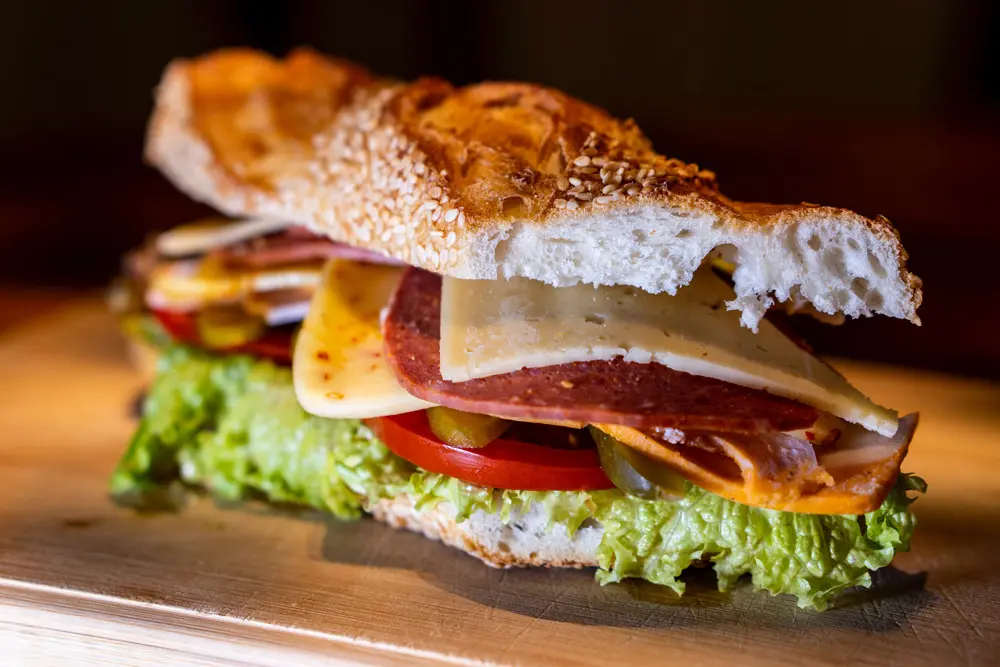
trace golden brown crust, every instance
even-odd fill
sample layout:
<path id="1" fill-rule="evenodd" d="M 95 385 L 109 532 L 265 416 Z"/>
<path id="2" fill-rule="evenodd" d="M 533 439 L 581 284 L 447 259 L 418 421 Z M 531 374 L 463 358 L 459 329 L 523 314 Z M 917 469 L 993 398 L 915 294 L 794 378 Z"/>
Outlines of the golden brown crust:
<path id="1" fill-rule="evenodd" d="M 489 223 L 500 217 L 516 217 L 538 222 L 575 199 L 579 208 L 591 205 L 598 196 L 626 198 L 631 183 L 638 192 L 669 188 L 678 193 L 697 191 L 710 196 L 716 191 L 713 173 L 656 154 L 647 139 L 632 121 L 620 121 L 597 108 L 552 89 L 524 83 L 484 83 L 458 89 L 441 80 L 424 79 L 401 89 L 386 105 L 386 115 L 442 177 L 443 189 L 462 210 L 470 228 Z M 616 161 L 628 158 L 637 170 Z M 580 178 L 580 184 L 570 183 L 569 178 Z M 574 196 L 591 194 L 591 199 Z"/>
<path id="2" fill-rule="evenodd" d="M 367 71 L 346 61 L 327 58 L 305 49 L 293 52 L 285 61 L 279 61 L 250 50 L 236 49 L 217 52 L 212 58 L 200 60 L 183 70 L 189 81 L 192 130 L 206 140 L 220 166 L 235 179 L 257 187 L 273 189 L 272 179 L 286 174 L 271 169 L 282 168 L 293 158 L 307 154 L 312 138 L 331 124 L 342 107 L 350 101 L 358 88 L 373 84 L 373 79 Z"/>
<path id="3" fill-rule="evenodd" d="M 921 297 L 919 280 L 905 269 L 906 254 L 892 225 L 882 216 L 869 219 L 846 210 L 806 204 L 787 206 L 733 202 L 719 193 L 714 173 L 657 153 L 634 122 L 617 120 L 602 110 L 551 89 L 523 83 L 484 83 L 458 89 L 439 79 L 422 79 L 408 85 L 376 79 L 360 67 L 301 49 L 281 61 L 249 50 L 230 50 L 172 64 L 164 77 L 150 129 L 146 156 L 191 195 L 234 215 L 284 215 L 343 241 L 387 254 L 410 264 L 463 278 L 496 277 L 503 246 L 497 244 L 519 225 L 569 228 L 593 216 L 641 215 L 646 209 L 712 219 L 712 230 L 724 228 L 734 235 L 760 230 L 773 235 L 795 235 L 798 222 L 824 217 L 846 227 L 867 229 L 898 281 L 887 313 L 915 321 Z M 633 281 L 597 276 L 655 291 L 672 290 L 686 282 L 687 267 L 673 276 Z M 884 311 L 858 303 L 843 308 L 854 315 Z M 825 307 L 826 313 L 852 298 L 843 289 Z"/>

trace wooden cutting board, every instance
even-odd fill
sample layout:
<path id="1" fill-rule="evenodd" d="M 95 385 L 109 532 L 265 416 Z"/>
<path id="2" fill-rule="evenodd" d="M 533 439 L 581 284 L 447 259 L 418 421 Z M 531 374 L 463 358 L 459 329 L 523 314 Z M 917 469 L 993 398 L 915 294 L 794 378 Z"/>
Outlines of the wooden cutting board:
<path id="1" fill-rule="evenodd" d="M 180 512 L 140 515 L 109 502 L 104 485 L 133 428 L 126 410 L 138 387 L 113 323 L 96 302 L 83 302 L 0 339 L 0 664 L 256 665 L 486 663 L 595 665 L 922 664 L 1000 664 L 1000 385 L 908 370 L 845 365 L 848 375 L 876 399 L 905 411 L 920 410 L 924 418 L 905 467 L 927 478 L 931 492 L 916 505 L 920 523 L 913 550 L 877 576 L 875 588 L 848 595 L 840 607 L 821 613 L 797 609 L 792 599 L 755 594 L 746 586 L 729 595 L 716 592 L 709 572 L 690 575 L 687 597 L 642 582 L 599 587 L 588 571 L 495 570 L 442 545 L 365 520 L 346 524 L 314 513 L 281 513 L 256 504 L 222 508 L 206 498 L 191 497 Z"/>

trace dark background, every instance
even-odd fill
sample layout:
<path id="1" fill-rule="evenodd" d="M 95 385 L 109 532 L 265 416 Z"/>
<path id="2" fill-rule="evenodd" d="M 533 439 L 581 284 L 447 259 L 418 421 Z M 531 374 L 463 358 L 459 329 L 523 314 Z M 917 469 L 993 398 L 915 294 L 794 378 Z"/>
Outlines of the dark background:
<path id="1" fill-rule="evenodd" d="M 44 294 L 102 286 L 115 272 L 120 253 L 148 233 L 205 213 L 141 163 L 141 147 L 153 89 L 167 61 L 227 45 L 250 45 L 280 54 L 302 43 L 359 61 L 376 71 L 403 78 L 436 73 L 461 84 L 482 79 L 520 79 L 553 85 L 639 122 L 662 152 L 717 170 L 725 193 L 744 200 L 827 203 L 888 216 L 900 230 L 915 272 L 925 280 L 924 327 L 883 318 L 850 323 L 838 329 L 801 323 L 804 333 L 823 351 L 1000 378 L 997 254 L 1000 237 L 994 206 L 1000 174 L 1000 2 L 941 0 L 831 2 L 549 1 L 286 1 L 184 0 L 3 2 L 0 14 L 0 290 Z"/>

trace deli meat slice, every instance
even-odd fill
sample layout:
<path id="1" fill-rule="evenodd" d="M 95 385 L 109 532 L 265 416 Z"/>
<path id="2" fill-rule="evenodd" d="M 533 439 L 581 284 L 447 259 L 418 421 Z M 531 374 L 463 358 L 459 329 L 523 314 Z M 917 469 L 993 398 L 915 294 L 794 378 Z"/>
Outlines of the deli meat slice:
<path id="1" fill-rule="evenodd" d="M 895 483 L 919 418 L 914 414 L 903 418 L 895 435 L 890 438 L 844 422 L 843 430 L 835 442 L 817 446 L 786 433 L 682 433 L 670 440 L 627 426 L 596 424 L 597 428 L 676 472 L 697 486 L 745 505 L 795 512 L 823 514 L 862 514 L 878 509 Z"/>
<path id="2" fill-rule="evenodd" d="M 797 402 L 718 380 L 675 371 L 657 363 L 629 363 L 620 359 L 571 363 L 530 369 L 457 383 L 442 380 L 440 369 L 440 320 L 441 278 L 435 274 L 410 267 L 401 280 L 383 324 L 386 354 L 402 387 L 418 398 L 459 410 L 496 415 L 517 420 L 551 420 L 617 424 L 643 429 L 656 427 L 735 432 L 791 431 L 812 425 L 818 418 L 818 410 Z"/>
<path id="3" fill-rule="evenodd" d="M 325 237 L 316 235 L 302 227 L 294 227 L 279 233 L 257 238 L 231 246 L 218 249 L 214 253 L 229 267 L 247 269 L 262 269 L 274 266 L 325 260 L 335 258 L 372 263 L 396 265 L 397 261 L 386 256 L 367 250 L 335 242 Z"/>

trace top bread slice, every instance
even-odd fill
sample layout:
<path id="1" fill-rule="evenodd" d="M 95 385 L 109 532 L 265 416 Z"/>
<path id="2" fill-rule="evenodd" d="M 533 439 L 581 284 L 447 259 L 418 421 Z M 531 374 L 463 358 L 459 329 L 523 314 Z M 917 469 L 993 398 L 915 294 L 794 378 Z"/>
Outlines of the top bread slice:
<path id="1" fill-rule="evenodd" d="M 753 329 L 774 302 L 810 303 L 820 313 L 858 317 L 882 314 L 919 323 L 920 280 L 906 270 L 907 255 L 893 226 L 881 215 L 871 220 L 848 210 L 805 204 L 784 206 L 735 202 L 720 194 L 714 173 L 655 152 L 638 127 L 560 92 L 528 83 L 485 83 L 458 89 L 439 79 L 422 79 L 410 84 L 378 79 L 356 65 L 299 49 L 281 61 L 250 50 L 226 50 L 170 65 L 159 88 L 147 140 L 146 158 L 189 195 L 233 216 L 279 216 L 350 244 L 387 254 L 412 265 L 457 278 L 490 279 L 523 276 L 559 286 L 581 283 L 633 286 L 647 291 L 674 293 L 688 282 L 705 257 L 722 256 L 734 265 L 735 299 L 728 305 L 742 311 L 742 322 Z"/>

